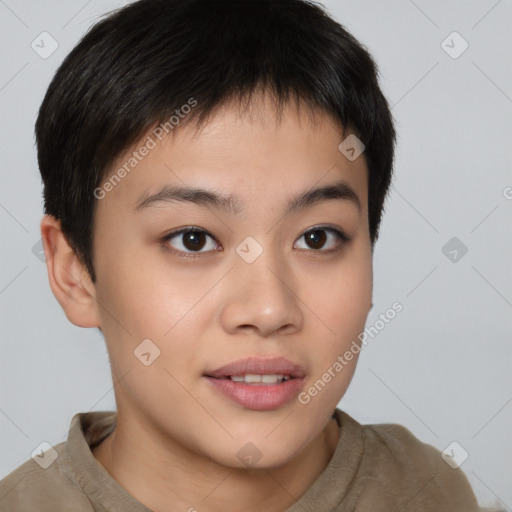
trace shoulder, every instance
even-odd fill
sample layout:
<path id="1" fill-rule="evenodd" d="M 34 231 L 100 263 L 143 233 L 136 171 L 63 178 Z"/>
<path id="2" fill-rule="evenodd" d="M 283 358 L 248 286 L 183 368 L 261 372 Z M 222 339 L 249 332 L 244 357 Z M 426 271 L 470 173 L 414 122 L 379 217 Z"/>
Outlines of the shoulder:
<path id="1" fill-rule="evenodd" d="M 416 465 L 420 462 L 422 466 L 438 466 L 440 462 L 444 462 L 439 451 L 432 446 L 422 442 L 405 427 L 398 424 L 368 424 L 362 426 L 366 443 L 376 450 L 379 456 L 389 461 L 394 460 L 402 466 L 407 466 Z"/>
<path id="2" fill-rule="evenodd" d="M 406 427 L 396 424 L 360 424 L 346 413 L 338 409 L 336 413 L 343 434 L 344 426 L 350 433 L 345 442 L 351 443 L 360 438 L 362 446 L 357 469 L 350 486 L 349 494 L 354 501 L 353 505 L 358 512 L 378 510 L 406 510 L 410 512 L 476 512 L 480 510 L 473 492 L 466 477 L 460 468 L 454 469 L 443 459 L 439 450 L 434 447 L 419 440 Z"/>
<path id="3" fill-rule="evenodd" d="M 443 459 L 440 450 L 419 440 L 406 427 L 396 424 L 376 424 L 374 425 L 362 425 L 365 442 L 365 456 L 373 468 L 372 475 L 380 480 L 383 488 L 386 488 L 385 494 L 401 500 L 409 510 L 419 510 L 472 512 L 479 510 L 476 499 L 469 483 L 461 468 L 453 468 Z"/>
<path id="4" fill-rule="evenodd" d="M 439 472 L 448 477 L 454 475 L 457 479 L 462 472 L 460 469 L 454 469 L 443 460 L 441 453 L 437 448 L 421 441 L 404 426 L 396 424 L 373 424 L 371 425 L 362 425 L 366 446 L 370 448 L 377 461 L 381 461 L 402 468 L 402 472 L 412 470 L 418 473 L 432 474 L 432 472 Z"/>
<path id="5" fill-rule="evenodd" d="M 12 512 L 54 512 L 58 510 L 66 510 L 72 502 L 74 511 L 81 512 L 93 511 L 91 504 L 80 488 L 67 476 L 69 464 L 66 441 L 55 446 L 50 450 L 41 453 L 38 464 L 32 457 L 0 481 L 0 510 Z"/>

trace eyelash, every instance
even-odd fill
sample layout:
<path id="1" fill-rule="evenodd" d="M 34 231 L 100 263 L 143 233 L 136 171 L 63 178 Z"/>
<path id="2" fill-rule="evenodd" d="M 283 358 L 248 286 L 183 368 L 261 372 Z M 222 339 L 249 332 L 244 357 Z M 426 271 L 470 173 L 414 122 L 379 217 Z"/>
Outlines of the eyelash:
<path id="1" fill-rule="evenodd" d="M 204 233 L 213 240 L 216 239 L 207 231 L 201 228 L 192 226 L 188 226 L 174 231 L 162 237 L 160 241 L 164 246 L 166 250 L 175 255 L 185 258 L 196 258 L 211 251 L 200 252 L 200 251 L 188 253 L 172 248 L 168 243 L 171 239 L 185 233 L 194 232 Z M 319 249 L 310 249 L 310 251 L 317 253 L 331 254 L 340 251 L 343 245 L 344 245 L 352 240 L 342 231 L 337 228 L 329 226 L 321 226 L 314 226 L 303 233 L 298 239 L 313 231 L 326 231 L 334 234 L 338 238 L 338 242 L 342 245 L 332 249 L 325 250 Z"/>

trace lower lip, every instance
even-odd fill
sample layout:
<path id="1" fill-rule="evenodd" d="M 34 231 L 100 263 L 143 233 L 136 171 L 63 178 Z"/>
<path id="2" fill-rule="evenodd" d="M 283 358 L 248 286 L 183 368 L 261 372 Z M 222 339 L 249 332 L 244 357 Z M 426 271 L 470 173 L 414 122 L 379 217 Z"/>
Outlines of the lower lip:
<path id="1" fill-rule="evenodd" d="M 257 411 L 266 411 L 278 409 L 290 401 L 298 395 L 302 387 L 304 378 L 295 378 L 273 385 L 254 385 L 232 381 L 231 379 L 221 378 L 205 377 L 206 380 L 225 396 L 244 408 Z"/>

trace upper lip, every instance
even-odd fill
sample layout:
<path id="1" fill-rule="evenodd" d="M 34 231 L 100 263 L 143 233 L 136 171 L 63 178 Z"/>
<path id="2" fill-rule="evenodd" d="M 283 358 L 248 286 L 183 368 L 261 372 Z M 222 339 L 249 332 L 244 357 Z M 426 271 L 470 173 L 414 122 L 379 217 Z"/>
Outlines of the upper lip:
<path id="1" fill-rule="evenodd" d="M 257 357 L 250 357 L 232 362 L 214 370 L 206 372 L 205 375 L 209 377 L 219 378 L 233 376 L 237 376 L 249 374 L 260 375 L 288 375 L 294 378 L 300 378 L 305 376 L 303 368 L 283 357 L 279 357 L 270 359 L 266 359 Z"/>

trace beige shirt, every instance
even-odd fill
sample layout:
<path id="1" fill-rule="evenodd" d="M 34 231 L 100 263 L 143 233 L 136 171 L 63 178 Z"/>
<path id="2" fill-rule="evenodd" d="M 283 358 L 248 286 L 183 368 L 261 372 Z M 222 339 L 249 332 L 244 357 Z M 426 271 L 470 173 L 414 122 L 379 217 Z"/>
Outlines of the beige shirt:
<path id="1" fill-rule="evenodd" d="M 341 431 L 337 447 L 328 465 L 302 497 L 285 512 L 398 512 L 471 512 L 479 510 L 474 495 L 464 474 L 460 469 L 453 469 L 442 459 L 439 450 L 421 442 L 402 426 L 389 424 L 361 425 L 344 412 L 336 409 L 335 416 Z M 58 512 L 62 511 L 85 512 L 152 512 L 118 483 L 94 457 L 91 450 L 114 430 L 116 422 L 116 412 L 102 411 L 76 414 L 72 419 L 67 441 L 53 447 L 58 456 L 45 470 L 42 466 L 56 456 L 51 450 L 40 457 L 40 465 L 31 458 L 0 482 L 0 512 Z"/>

